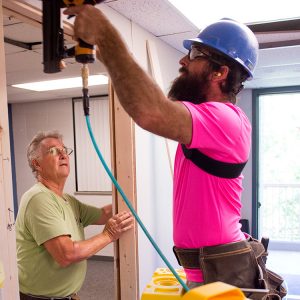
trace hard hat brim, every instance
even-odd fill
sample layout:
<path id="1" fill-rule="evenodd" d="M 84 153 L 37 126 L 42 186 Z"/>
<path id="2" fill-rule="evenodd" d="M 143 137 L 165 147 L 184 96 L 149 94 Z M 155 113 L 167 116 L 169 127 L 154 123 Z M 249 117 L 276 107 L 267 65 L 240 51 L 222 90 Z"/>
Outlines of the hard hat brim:
<path id="1" fill-rule="evenodd" d="M 192 44 L 196 42 L 197 43 L 203 44 L 203 41 L 198 38 L 193 38 L 195 39 L 188 39 L 183 41 L 183 44 L 184 48 L 188 49 L 186 50 L 191 50 L 191 48 Z"/>

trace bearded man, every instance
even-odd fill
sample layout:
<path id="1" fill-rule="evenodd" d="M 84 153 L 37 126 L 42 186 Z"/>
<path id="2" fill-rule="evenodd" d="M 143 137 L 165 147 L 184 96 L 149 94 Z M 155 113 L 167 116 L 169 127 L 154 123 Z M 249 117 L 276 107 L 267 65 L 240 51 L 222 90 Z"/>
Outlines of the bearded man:
<path id="1" fill-rule="evenodd" d="M 68 15 L 76 15 L 74 26 L 75 36 L 90 44 L 94 44 L 98 46 L 101 59 L 108 71 L 119 100 L 126 111 L 140 127 L 153 133 L 178 142 L 174 168 L 174 182 L 173 223 L 174 251 L 187 276 L 188 286 L 192 287 L 219 280 L 234 284 L 240 287 L 255 288 L 258 284 L 258 272 L 256 267 L 250 269 L 250 265 L 256 266 L 254 256 L 239 223 L 241 216 L 242 170 L 249 157 L 251 142 L 251 125 L 244 112 L 236 104 L 236 96 L 243 87 L 243 81 L 252 78 L 258 55 L 258 43 L 253 33 L 248 27 L 233 20 L 223 19 L 211 24 L 202 30 L 197 37 L 183 42 L 184 47 L 189 51 L 180 61 L 180 75 L 174 82 L 167 97 L 146 73 L 135 61 L 116 29 L 98 8 L 86 5 L 68 8 L 64 13 Z M 220 263 L 213 260 L 213 269 L 208 265 L 209 253 L 213 253 L 211 258 L 220 257 Z"/>

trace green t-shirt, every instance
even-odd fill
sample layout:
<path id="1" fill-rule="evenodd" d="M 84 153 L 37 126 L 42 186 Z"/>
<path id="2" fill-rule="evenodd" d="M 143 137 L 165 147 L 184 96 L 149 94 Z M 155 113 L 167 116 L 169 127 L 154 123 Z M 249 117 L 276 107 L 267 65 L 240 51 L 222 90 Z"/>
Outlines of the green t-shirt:
<path id="1" fill-rule="evenodd" d="M 73 197 L 67 194 L 60 197 L 40 183 L 37 183 L 22 196 L 16 222 L 17 256 L 20 291 L 26 294 L 38 295 L 50 297 L 51 296 L 63 297 L 78 291 L 81 287 L 85 278 L 86 272 L 86 260 L 74 263 L 64 268 L 59 265 L 51 256 L 43 245 L 44 242 L 55 237 L 68 234 L 73 241 L 77 241 L 84 240 L 84 228 L 98 220 L 103 210 L 98 208 L 83 204 Z"/>

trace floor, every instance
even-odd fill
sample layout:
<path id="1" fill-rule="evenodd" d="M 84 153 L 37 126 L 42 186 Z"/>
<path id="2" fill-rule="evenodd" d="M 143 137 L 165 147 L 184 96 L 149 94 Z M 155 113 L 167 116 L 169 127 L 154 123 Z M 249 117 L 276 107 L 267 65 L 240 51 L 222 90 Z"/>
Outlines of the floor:
<path id="1" fill-rule="evenodd" d="M 88 262 L 88 268 L 86 278 L 84 283 L 79 293 L 80 300 L 114 300 L 114 266 L 112 261 L 102 261 L 89 259 Z"/>
<path id="2" fill-rule="evenodd" d="M 288 293 L 286 300 L 300 300 L 300 252 L 288 251 L 280 251 L 270 250 L 269 253 L 267 263 L 267 267 L 271 270 L 281 275 L 284 279 L 287 287 Z"/>

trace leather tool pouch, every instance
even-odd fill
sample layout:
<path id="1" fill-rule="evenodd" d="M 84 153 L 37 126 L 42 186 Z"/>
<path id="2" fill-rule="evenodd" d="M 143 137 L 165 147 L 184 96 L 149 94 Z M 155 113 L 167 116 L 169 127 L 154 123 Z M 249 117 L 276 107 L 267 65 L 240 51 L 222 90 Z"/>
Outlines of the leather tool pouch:
<path id="1" fill-rule="evenodd" d="M 227 283 L 241 288 L 247 297 L 254 300 L 258 299 L 269 300 L 279 300 L 286 295 L 286 291 L 283 286 L 283 278 L 277 274 L 267 269 L 265 265 L 266 259 L 268 254 L 262 243 L 250 237 L 247 240 L 215 246 L 210 246 L 197 249 L 184 249 L 174 247 L 174 252 L 178 260 L 179 264 L 186 268 L 192 268 L 190 269 L 200 268 L 203 274 L 205 284 L 219 281 Z"/>
<path id="2" fill-rule="evenodd" d="M 254 252 L 256 257 L 257 263 L 261 271 L 260 280 L 268 291 L 268 294 L 262 299 L 271 300 L 279 300 L 286 296 L 287 292 L 283 284 L 284 280 L 280 275 L 266 268 L 266 261 L 268 253 L 261 242 L 249 236 L 248 240 Z"/>
<path id="3" fill-rule="evenodd" d="M 208 247 L 201 248 L 199 253 L 200 267 L 202 270 L 205 283 L 211 283 L 216 281 L 220 281 L 242 288 L 259 288 L 259 270 L 254 253 L 250 245 L 246 240 L 239 242 Z"/>

